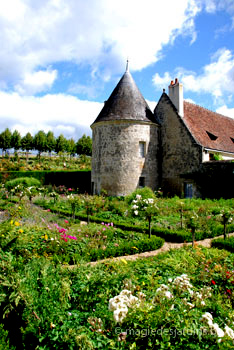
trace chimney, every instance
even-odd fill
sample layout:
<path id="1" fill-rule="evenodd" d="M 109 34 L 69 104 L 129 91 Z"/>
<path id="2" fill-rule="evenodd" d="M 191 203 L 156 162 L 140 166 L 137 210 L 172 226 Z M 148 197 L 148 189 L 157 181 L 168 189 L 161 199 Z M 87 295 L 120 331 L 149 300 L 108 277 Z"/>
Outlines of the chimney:
<path id="1" fill-rule="evenodd" d="M 183 108 L 183 85 L 180 83 L 179 82 L 177 78 L 176 78 L 174 83 L 172 79 L 170 86 L 169 84 L 168 91 L 169 97 L 176 108 L 180 116 L 183 117 L 184 113 Z"/>

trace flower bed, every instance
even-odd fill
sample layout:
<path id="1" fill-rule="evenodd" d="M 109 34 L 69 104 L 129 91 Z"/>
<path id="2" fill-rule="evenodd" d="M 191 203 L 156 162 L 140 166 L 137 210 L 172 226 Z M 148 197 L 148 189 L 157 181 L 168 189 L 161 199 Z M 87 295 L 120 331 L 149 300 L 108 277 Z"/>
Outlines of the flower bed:
<path id="1" fill-rule="evenodd" d="M 103 263 L 93 266 L 81 265 L 74 269 L 65 269 L 52 261 L 47 257 L 33 257 L 26 261 L 16 256 L 10 251 L 0 249 L 1 258 L 0 263 L 0 295 L 0 343 L 3 349 L 80 349 L 119 349 L 123 350 L 132 349 L 187 349 L 191 350 L 210 349 L 233 349 L 234 329 L 234 314 L 232 305 L 234 301 L 234 284 L 233 255 L 225 251 L 221 252 L 215 249 L 198 248 L 194 249 L 188 247 L 162 254 L 154 258 L 141 259 L 131 262 L 124 260 Z"/>

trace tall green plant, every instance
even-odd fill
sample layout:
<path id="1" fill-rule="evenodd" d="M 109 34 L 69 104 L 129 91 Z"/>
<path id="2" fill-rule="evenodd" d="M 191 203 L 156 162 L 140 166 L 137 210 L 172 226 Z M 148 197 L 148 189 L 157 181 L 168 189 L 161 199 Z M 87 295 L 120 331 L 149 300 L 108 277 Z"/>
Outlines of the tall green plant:
<path id="1" fill-rule="evenodd" d="M 143 199 L 141 195 L 137 194 L 135 199 L 132 202 L 132 204 L 131 209 L 134 216 L 144 216 L 148 222 L 148 234 L 150 239 L 151 237 L 151 226 L 152 218 L 156 216 L 158 213 L 159 209 L 156 203 L 156 202 L 155 198 L 147 198 Z"/>

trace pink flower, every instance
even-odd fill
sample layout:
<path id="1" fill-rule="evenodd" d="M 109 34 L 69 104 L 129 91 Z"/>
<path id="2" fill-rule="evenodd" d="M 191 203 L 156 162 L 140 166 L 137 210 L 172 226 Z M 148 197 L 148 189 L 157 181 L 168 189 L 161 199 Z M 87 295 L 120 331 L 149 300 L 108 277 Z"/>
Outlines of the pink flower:
<path id="1" fill-rule="evenodd" d="M 65 223 L 69 223 L 69 221 L 68 220 L 64 220 Z"/>
<path id="2" fill-rule="evenodd" d="M 73 189 L 72 188 L 68 188 L 68 191 L 73 191 Z"/>
<path id="3" fill-rule="evenodd" d="M 59 233 L 62 233 L 68 231 L 66 229 L 62 228 L 60 228 L 59 231 Z"/>
<path id="4" fill-rule="evenodd" d="M 50 212 L 52 210 L 48 209 L 47 208 L 47 212 Z"/>

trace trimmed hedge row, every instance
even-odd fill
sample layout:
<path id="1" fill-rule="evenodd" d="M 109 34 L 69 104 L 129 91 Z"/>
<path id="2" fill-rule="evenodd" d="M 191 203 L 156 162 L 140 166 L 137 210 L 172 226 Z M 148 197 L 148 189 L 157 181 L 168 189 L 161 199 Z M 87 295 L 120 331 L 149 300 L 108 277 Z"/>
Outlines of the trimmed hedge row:
<path id="1" fill-rule="evenodd" d="M 179 230 L 175 230 L 163 229 L 156 227 L 152 227 L 151 234 L 160 237 L 166 241 L 176 243 L 192 242 L 192 235 L 190 232 Z M 132 224 L 126 223 L 121 223 L 117 221 L 113 220 L 114 226 L 121 229 L 125 231 L 131 231 L 143 233 L 147 233 L 147 229 L 148 229 L 147 225 L 136 226 Z M 41 204 L 39 205 L 46 209 L 50 209 L 52 213 L 53 212 L 59 213 L 63 215 L 71 215 L 70 211 L 66 209 L 57 209 L 55 205 L 52 209 L 51 204 L 48 203 L 48 206 L 46 203 L 43 205 Z M 107 223 L 110 222 L 105 219 L 93 216 L 89 216 L 89 221 L 92 222 L 100 223 L 102 222 Z M 76 214 L 75 217 L 76 219 L 83 220 L 87 221 L 87 215 L 83 214 Z"/>
<path id="2" fill-rule="evenodd" d="M 212 240 L 211 245 L 213 247 L 220 249 L 224 249 L 231 252 L 234 252 L 234 238 L 233 236 L 226 239 L 222 238 L 220 238 Z"/>
<path id="3" fill-rule="evenodd" d="M 136 240 L 125 242 L 118 246 L 106 248 L 105 250 L 101 249 L 94 249 L 90 250 L 89 255 L 90 253 L 90 261 L 95 261 L 111 257 L 116 257 L 120 256 L 131 255 L 148 251 L 152 251 L 161 248 L 164 243 L 163 239 L 159 237 L 154 236 L 150 238 L 145 238 L 140 240 Z"/>
<path id="4" fill-rule="evenodd" d="M 0 172 L 0 182 L 5 182 L 16 178 L 23 177 L 33 177 L 40 180 L 41 184 L 46 185 L 53 185 L 58 186 L 63 185 L 69 187 L 78 188 L 80 193 L 86 193 L 84 192 L 90 193 L 91 187 L 91 171 L 82 170 L 84 171 L 16 171 Z"/>
<path id="5" fill-rule="evenodd" d="M 177 243 L 192 242 L 192 233 L 185 230 L 173 230 L 165 228 L 161 228 L 156 226 L 153 226 L 151 231 L 152 235 L 163 238 L 167 242 Z M 137 226 L 133 224 L 127 222 L 123 222 L 115 220 L 111 220 L 115 226 L 115 227 L 119 228 L 125 231 L 131 231 L 143 233 L 147 233 L 148 228 L 147 224 L 142 224 L 141 226 Z M 223 225 L 218 224 L 212 232 L 196 231 L 195 234 L 195 241 L 202 240 L 208 238 L 213 238 L 223 234 Z M 49 209 L 53 212 L 58 212 L 64 215 L 71 215 L 70 211 L 66 209 L 60 209 L 56 208 L 56 203 L 53 209 L 50 202 L 47 206 L 46 202 L 44 205 L 40 204 L 40 206 L 44 207 L 45 209 Z M 89 217 L 89 221 L 99 223 L 103 222 L 106 223 L 110 222 L 110 220 L 90 215 Z M 77 219 L 87 221 L 87 215 L 83 214 L 76 214 L 75 217 Z M 227 228 L 229 232 L 234 232 L 234 224 L 229 224 Z"/>

